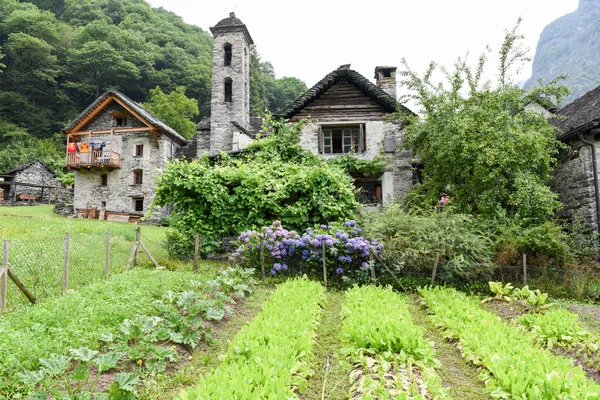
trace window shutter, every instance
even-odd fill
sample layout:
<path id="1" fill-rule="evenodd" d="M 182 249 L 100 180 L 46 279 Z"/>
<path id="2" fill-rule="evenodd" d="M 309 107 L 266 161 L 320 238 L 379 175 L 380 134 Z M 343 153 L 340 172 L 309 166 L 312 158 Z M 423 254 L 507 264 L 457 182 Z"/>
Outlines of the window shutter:
<path id="1" fill-rule="evenodd" d="M 359 141 L 360 143 L 359 148 L 359 152 L 363 152 L 366 151 L 366 147 L 365 128 L 364 130 L 365 125 L 364 124 L 360 124 L 360 128 Z"/>
<path id="2" fill-rule="evenodd" d="M 324 150 L 324 137 L 321 124 L 320 126 L 319 124 L 318 139 L 318 150 L 319 154 L 323 154 Z"/>

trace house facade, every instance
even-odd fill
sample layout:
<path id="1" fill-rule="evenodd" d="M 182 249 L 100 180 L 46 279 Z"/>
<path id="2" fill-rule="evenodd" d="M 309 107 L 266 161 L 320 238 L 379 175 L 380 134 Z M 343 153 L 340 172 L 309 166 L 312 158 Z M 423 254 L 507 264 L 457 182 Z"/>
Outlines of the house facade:
<path id="1" fill-rule="evenodd" d="M 563 156 L 557 169 L 553 186 L 554 190 L 559 194 L 563 207 L 559 212 L 563 216 L 569 218 L 576 216 L 582 217 L 586 223 L 598 233 L 600 226 L 600 189 L 598 157 L 598 152 L 600 145 L 600 86 L 599 86 L 566 106 L 556 113 L 557 117 L 551 119 L 558 130 L 557 138 L 568 145 L 568 150 Z"/>
<path id="2" fill-rule="evenodd" d="M 74 195 L 74 206 L 77 213 L 86 217 L 125 221 L 136 221 L 150 211 L 150 205 L 154 197 L 155 178 L 173 157 L 180 147 L 187 144 L 187 140 L 155 116 L 121 93 L 111 89 L 103 94 L 73 121 L 65 130 L 67 137 L 67 167 L 75 172 Z M 155 209 L 149 217 L 149 222 L 158 222 L 167 212 L 163 209 Z"/>

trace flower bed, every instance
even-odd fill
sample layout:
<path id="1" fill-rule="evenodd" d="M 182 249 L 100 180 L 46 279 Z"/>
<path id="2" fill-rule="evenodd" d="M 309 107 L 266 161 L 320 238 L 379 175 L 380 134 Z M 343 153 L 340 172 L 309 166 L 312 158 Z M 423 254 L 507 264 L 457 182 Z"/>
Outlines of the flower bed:
<path id="1" fill-rule="evenodd" d="M 536 346 L 531 335 L 514 328 L 501 320 L 498 316 L 481 309 L 477 301 L 453 289 L 434 288 L 421 290 L 421 294 L 432 315 L 431 319 L 441 328 L 446 339 L 458 339 L 464 357 L 475 364 L 485 367 L 487 371 L 480 375 L 485 382 L 486 390 L 495 398 L 557 399 L 562 398 L 595 399 L 600 397 L 600 386 L 587 379 L 582 369 L 574 366 L 572 360 L 553 355 L 547 350 Z"/>
<path id="2" fill-rule="evenodd" d="M 349 360 L 355 367 L 352 373 L 353 382 L 350 398 L 397 398 L 449 399 L 434 368 L 439 365 L 432 345 L 424 339 L 424 328 L 415 325 L 402 297 L 388 288 L 369 286 L 355 287 L 347 292 L 345 302 L 342 307 L 343 324 L 341 334 L 344 345 L 343 351 Z"/>
<path id="3" fill-rule="evenodd" d="M 265 304 L 262 312 L 253 319 L 251 323 L 240 331 L 231 343 L 225 360 L 219 367 L 200 380 L 197 386 L 181 394 L 180 399 L 252 399 L 273 398 L 282 399 L 294 397 L 296 391 L 301 390 L 307 384 L 306 379 L 311 373 L 311 368 L 314 331 L 318 323 L 321 311 L 321 304 L 325 298 L 323 285 L 304 279 L 294 279 L 280 285 Z"/>

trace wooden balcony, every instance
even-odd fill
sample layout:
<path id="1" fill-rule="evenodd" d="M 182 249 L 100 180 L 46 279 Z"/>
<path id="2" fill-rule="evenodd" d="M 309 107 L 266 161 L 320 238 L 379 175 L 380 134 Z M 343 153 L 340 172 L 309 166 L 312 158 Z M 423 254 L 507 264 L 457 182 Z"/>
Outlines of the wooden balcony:
<path id="1" fill-rule="evenodd" d="M 94 168 L 97 169 L 115 169 L 120 168 L 120 154 L 109 150 L 98 150 L 100 151 L 80 152 L 67 153 L 67 167 L 71 169 L 83 169 L 81 168 L 90 169 Z"/>

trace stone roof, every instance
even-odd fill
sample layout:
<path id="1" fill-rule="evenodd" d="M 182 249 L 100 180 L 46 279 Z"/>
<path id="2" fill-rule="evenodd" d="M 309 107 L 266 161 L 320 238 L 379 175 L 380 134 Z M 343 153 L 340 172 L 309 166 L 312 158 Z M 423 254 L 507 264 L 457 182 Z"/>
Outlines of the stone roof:
<path id="1" fill-rule="evenodd" d="M 344 78 L 353 84 L 365 94 L 373 99 L 387 111 L 391 113 L 396 111 L 396 99 L 391 96 L 359 73 L 351 69 L 349 64 L 342 66 L 328 74 L 316 84 L 290 104 L 285 108 L 277 112 L 275 116 L 287 119 L 292 117 L 321 95 L 341 79 Z M 401 109 L 409 114 L 414 115 L 414 113 L 403 105 L 399 105 Z"/>
<path id="2" fill-rule="evenodd" d="M 196 126 L 196 130 L 209 130 L 211 126 L 211 119 L 209 116 L 205 116 L 200 120 Z"/>
<path id="3" fill-rule="evenodd" d="M 26 169 L 37 163 L 41 165 L 42 166 L 55 177 L 56 177 L 56 173 L 45 163 L 39 159 L 35 159 L 35 160 L 29 162 L 18 166 L 12 169 L 2 173 L 0 175 L 4 176 L 9 175 L 13 175 Z"/>
<path id="4" fill-rule="evenodd" d="M 587 125 L 591 125 L 591 123 L 600 121 L 600 85 L 598 87 L 588 92 L 579 98 L 564 107 L 555 114 L 560 118 L 554 118 L 550 121 L 559 129 L 558 138 L 562 140 L 570 138 Z"/>
<path id="5" fill-rule="evenodd" d="M 160 132 L 163 133 L 179 143 L 183 144 L 188 143 L 186 139 L 169 126 L 163 121 L 134 101 L 119 91 L 112 89 L 107 91 L 100 96 L 77 117 L 68 125 L 62 130 L 66 132 L 70 130 L 95 109 L 109 96 L 114 96 L 118 98 L 130 107 L 148 123 L 154 127 Z"/>
<path id="6" fill-rule="evenodd" d="M 214 36 L 220 33 L 242 31 L 246 37 L 246 39 L 249 45 L 253 45 L 254 43 L 245 24 L 241 20 L 236 17 L 234 12 L 230 12 L 229 17 L 218 22 L 214 27 L 209 27 Z"/>

